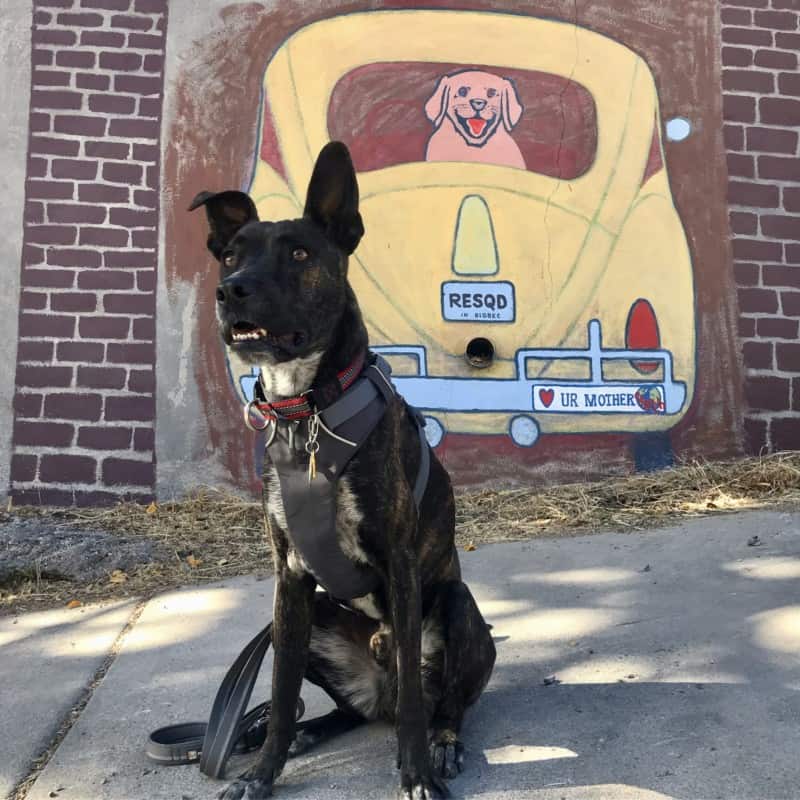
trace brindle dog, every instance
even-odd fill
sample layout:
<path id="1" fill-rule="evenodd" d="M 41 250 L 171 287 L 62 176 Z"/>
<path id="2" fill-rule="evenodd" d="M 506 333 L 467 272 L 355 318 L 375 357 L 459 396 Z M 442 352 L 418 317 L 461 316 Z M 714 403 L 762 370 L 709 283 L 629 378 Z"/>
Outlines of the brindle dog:
<path id="1" fill-rule="evenodd" d="M 463 747 L 458 737 L 465 709 L 476 701 L 490 678 L 496 653 L 490 631 L 462 577 L 454 537 L 454 499 L 449 475 L 431 452 L 429 480 L 418 511 L 412 493 L 422 456 L 417 425 L 401 397 L 394 398 L 358 453 L 350 461 L 337 485 L 336 535 L 345 554 L 377 574 L 377 590 L 350 602 L 348 609 L 316 589 L 317 581 L 293 546 L 287 527 L 275 470 L 265 458 L 263 494 L 274 558 L 277 587 L 274 604 L 272 709 L 268 735 L 254 766 L 221 793 L 223 800 L 255 799 L 269 796 L 288 757 L 369 720 L 383 719 L 396 724 L 401 797 L 415 800 L 449 796 L 444 779 L 456 776 L 463 766 Z M 261 368 L 266 400 L 273 402 L 330 384 L 369 347 L 367 332 L 347 275 L 348 259 L 363 235 L 355 173 L 346 146 L 335 141 L 322 149 L 312 173 L 303 218 L 273 222 L 259 222 L 254 202 L 243 192 L 199 193 L 191 208 L 205 206 L 209 223 L 208 248 L 219 261 L 221 279 L 216 291 L 219 326 L 224 343 L 246 361 Z M 323 717 L 296 724 L 295 711 L 303 677 L 326 690 L 338 708 Z"/>

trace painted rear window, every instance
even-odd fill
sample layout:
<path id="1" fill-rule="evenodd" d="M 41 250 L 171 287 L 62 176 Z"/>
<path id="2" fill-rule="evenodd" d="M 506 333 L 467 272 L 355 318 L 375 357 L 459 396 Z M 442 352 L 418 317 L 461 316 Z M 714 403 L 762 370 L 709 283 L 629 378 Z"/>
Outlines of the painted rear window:
<path id="1" fill-rule="evenodd" d="M 524 160 L 524 166 L 528 171 L 566 180 L 578 178 L 589 170 L 595 158 L 597 145 L 597 119 L 595 102 L 590 92 L 580 84 L 563 76 L 538 71 L 436 62 L 382 62 L 361 66 L 341 76 L 330 97 L 327 119 L 330 138 L 344 141 L 350 150 L 356 169 L 363 172 L 409 163 L 425 161 L 430 138 L 448 125 L 447 114 L 438 123 L 425 111 L 443 77 L 478 71 L 510 81 L 522 110 L 511 129 L 499 122 L 493 135 L 492 146 L 504 135 L 510 136 Z M 470 145 L 476 148 L 489 146 L 489 139 L 482 144 Z M 501 158 L 489 163 L 503 163 Z M 453 153 L 459 152 L 456 142 Z M 452 160 L 446 157 L 435 160 Z"/>

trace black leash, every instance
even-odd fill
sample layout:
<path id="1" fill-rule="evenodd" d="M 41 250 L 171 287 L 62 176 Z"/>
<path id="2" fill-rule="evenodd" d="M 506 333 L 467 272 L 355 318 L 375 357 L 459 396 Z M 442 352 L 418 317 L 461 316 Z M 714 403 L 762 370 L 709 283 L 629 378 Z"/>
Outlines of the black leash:
<path id="1" fill-rule="evenodd" d="M 163 727 L 151 733 L 146 746 L 146 754 L 152 760 L 164 766 L 170 766 L 200 762 L 200 771 L 213 778 L 223 778 L 226 763 L 232 753 L 240 754 L 258 749 L 266 738 L 272 702 L 266 701 L 245 712 L 264 657 L 272 641 L 272 622 L 246 645 L 226 674 L 215 697 L 208 723 L 192 722 Z M 305 710 L 303 700 L 298 698 L 297 719 L 301 718 Z"/>

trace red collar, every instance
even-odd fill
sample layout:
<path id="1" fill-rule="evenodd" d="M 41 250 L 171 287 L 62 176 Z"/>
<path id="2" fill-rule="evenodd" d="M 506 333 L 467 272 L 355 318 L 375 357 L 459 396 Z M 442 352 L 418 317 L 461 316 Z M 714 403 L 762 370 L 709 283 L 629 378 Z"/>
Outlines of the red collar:
<path id="1" fill-rule="evenodd" d="M 274 402 L 261 402 L 254 400 L 244 406 L 244 412 L 245 424 L 253 430 L 262 431 L 271 423 L 279 420 L 292 421 L 310 417 L 315 411 L 308 399 L 311 389 L 298 396 Z M 352 385 L 362 370 L 366 354 L 362 351 L 347 368 L 336 375 L 343 394 Z"/>

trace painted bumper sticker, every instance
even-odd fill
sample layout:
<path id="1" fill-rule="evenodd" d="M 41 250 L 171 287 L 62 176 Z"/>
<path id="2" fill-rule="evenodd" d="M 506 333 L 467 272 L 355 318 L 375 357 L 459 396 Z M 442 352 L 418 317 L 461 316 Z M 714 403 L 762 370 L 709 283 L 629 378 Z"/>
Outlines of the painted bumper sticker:
<path id="1" fill-rule="evenodd" d="M 611 384 L 591 386 L 566 385 L 533 385 L 533 411 L 556 413 L 593 413 L 664 414 L 666 410 L 664 387 L 658 384 L 634 385 Z"/>
<path id="2" fill-rule="evenodd" d="M 515 309 L 514 286 L 509 282 L 482 282 L 450 281 L 442 284 L 441 293 L 442 313 L 444 320 L 458 322 L 509 323 L 515 320 Z"/>

